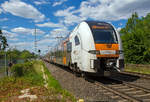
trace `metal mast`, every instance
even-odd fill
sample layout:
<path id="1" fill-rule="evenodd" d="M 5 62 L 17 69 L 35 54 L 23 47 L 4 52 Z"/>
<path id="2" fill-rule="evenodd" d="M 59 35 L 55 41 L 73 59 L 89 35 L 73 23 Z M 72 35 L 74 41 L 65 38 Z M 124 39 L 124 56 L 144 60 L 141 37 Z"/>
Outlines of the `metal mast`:
<path id="1" fill-rule="evenodd" d="M 35 41 L 34 41 L 35 53 L 37 52 L 37 46 L 36 35 L 36 27 L 35 29 L 35 33 L 34 31 L 35 35 Z"/>

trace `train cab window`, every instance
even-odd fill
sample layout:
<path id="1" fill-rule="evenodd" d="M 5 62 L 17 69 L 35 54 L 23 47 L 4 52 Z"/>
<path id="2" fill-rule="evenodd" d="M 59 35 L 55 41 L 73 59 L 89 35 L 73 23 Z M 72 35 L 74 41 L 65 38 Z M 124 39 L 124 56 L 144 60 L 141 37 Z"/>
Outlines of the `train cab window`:
<path id="1" fill-rule="evenodd" d="M 79 45 L 80 44 L 78 36 L 75 36 L 74 41 L 75 39 L 75 45 Z"/>
<path id="2" fill-rule="evenodd" d="M 117 38 L 116 34 L 114 30 L 104 30 L 98 29 L 94 29 L 93 32 L 94 41 L 97 43 L 117 43 Z"/>
<path id="3" fill-rule="evenodd" d="M 69 42 L 67 44 L 67 52 L 71 52 L 72 50 L 72 44 L 73 43 Z"/>

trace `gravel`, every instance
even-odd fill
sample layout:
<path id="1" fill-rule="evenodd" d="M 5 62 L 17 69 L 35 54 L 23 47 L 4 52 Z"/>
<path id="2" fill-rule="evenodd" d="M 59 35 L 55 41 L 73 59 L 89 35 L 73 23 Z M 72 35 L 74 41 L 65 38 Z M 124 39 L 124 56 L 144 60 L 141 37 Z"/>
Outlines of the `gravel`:
<path id="1" fill-rule="evenodd" d="M 86 102 L 114 102 L 116 101 L 109 97 L 112 97 L 103 93 L 106 92 L 106 90 L 105 90 L 101 87 L 96 86 L 94 83 L 86 81 L 84 78 L 78 77 L 77 77 L 73 74 L 67 70 L 63 70 L 66 68 L 61 68 L 57 66 L 50 64 L 46 62 L 45 63 L 48 68 L 48 69 L 55 78 L 57 80 L 58 80 L 62 87 L 63 88 L 67 90 L 73 94 L 77 99 L 84 99 L 85 101 Z M 141 86 L 145 88 L 150 89 L 150 80 L 141 78 L 136 76 L 131 76 L 119 74 L 118 76 L 117 74 L 117 79 L 124 80 L 126 82 L 128 82 L 136 85 Z M 110 85 L 111 83 L 111 81 L 108 82 L 108 80 L 102 78 L 98 79 L 100 78 L 97 79 L 101 81 L 100 82 L 106 85 Z"/>
<path id="2" fill-rule="evenodd" d="M 84 102 L 116 102 L 108 96 L 104 95 L 104 91 L 103 88 L 96 86 L 94 83 L 86 81 L 85 79 L 80 77 L 76 77 L 75 75 L 70 72 L 63 69 L 54 65 L 50 64 L 46 62 L 45 63 L 48 68 L 48 69 L 55 78 L 57 80 L 58 80 L 62 87 L 63 88 L 67 90 L 73 94 L 77 99 L 77 100 L 80 99 L 84 99 Z"/>
<path id="3" fill-rule="evenodd" d="M 132 84 L 134 84 L 138 86 L 144 87 L 145 88 L 150 89 L 150 79 L 146 79 L 138 77 L 139 76 L 130 75 L 118 74 L 117 77 L 118 75 L 117 79 L 124 80 L 122 81 L 128 82 Z"/>

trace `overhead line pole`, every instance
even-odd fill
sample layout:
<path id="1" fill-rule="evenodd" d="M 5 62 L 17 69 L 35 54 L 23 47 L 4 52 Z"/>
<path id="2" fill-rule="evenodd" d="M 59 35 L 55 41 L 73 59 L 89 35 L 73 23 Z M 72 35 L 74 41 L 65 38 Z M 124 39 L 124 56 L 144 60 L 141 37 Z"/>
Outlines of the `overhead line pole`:
<path id="1" fill-rule="evenodd" d="M 57 45 L 58 57 L 60 55 L 59 48 L 58 48 L 62 38 L 64 37 L 60 36 L 57 36 L 56 39 L 58 39 L 58 47 Z"/>
<path id="2" fill-rule="evenodd" d="M 36 35 L 36 27 L 35 29 L 35 33 L 34 31 L 35 35 L 35 41 L 34 41 L 35 53 L 37 52 L 37 46 Z"/>

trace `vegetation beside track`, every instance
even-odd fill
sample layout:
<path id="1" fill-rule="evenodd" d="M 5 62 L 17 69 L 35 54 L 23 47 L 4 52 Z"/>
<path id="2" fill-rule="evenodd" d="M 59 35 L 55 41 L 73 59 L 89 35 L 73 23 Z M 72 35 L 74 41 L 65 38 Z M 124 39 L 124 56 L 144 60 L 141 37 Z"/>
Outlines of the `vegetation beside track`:
<path id="1" fill-rule="evenodd" d="M 16 101 L 37 101 L 37 100 L 41 102 L 51 102 L 49 101 L 56 102 L 65 102 L 67 101 L 72 102 L 76 101 L 74 97 L 68 92 L 67 91 L 62 89 L 58 82 L 58 81 L 53 78 L 48 70 L 42 61 L 33 61 L 31 62 L 25 62 L 27 63 L 13 65 L 12 69 L 11 67 L 12 76 L 2 78 L 1 80 L 0 78 L 0 101 L 8 101 L 12 100 Z M 31 98 L 30 97 L 20 98 L 18 97 L 22 97 L 23 94 L 21 90 L 25 90 L 23 89 L 29 89 L 29 90 L 28 94 L 33 95 L 31 96 L 36 95 L 36 99 L 35 97 L 31 100 Z M 42 76 L 45 75 L 46 77 L 46 79 Z M 44 85 L 47 84 L 47 86 Z"/>
<path id="2" fill-rule="evenodd" d="M 0 73 L 3 73 L 5 70 L 4 66 L 3 68 L 0 68 Z"/>
<path id="3" fill-rule="evenodd" d="M 120 30 L 123 45 L 125 60 L 126 63 L 139 64 L 149 64 L 150 62 L 150 39 L 149 41 L 150 37 L 150 22 L 149 24 L 150 18 L 150 13 L 149 13 L 144 17 L 139 17 L 137 13 L 132 14 L 132 17 L 129 18 L 127 22 L 125 27 L 121 29 L 121 32 Z"/>
<path id="4" fill-rule="evenodd" d="M 132 72 L 140 73 L 143 74 L 150 74 L 150 65 L 146 65 L 134 64 L 126 64 L 125 67 L 125 71 Z"/>

